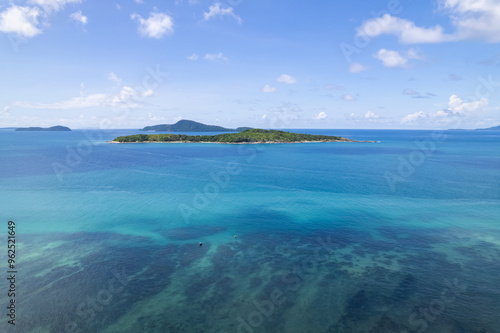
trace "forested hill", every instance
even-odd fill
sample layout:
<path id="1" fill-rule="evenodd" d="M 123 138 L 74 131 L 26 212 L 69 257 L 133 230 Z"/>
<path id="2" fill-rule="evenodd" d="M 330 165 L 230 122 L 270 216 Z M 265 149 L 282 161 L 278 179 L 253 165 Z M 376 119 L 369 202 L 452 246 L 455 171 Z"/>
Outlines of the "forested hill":
<path id="1" fill-rule="evenodd" d="M 166 124 L 150 126 L 147 126 L 142 129 L 144 131 L 169 132 L 239 132 L 244 130 L 251 129 L 248 127 L 241 127 L 234 129 L 225 128 L 220 126 L 212 125 L 208 125 L 201 123 L 189 120 L 181 120 L 174 124 Z"/>

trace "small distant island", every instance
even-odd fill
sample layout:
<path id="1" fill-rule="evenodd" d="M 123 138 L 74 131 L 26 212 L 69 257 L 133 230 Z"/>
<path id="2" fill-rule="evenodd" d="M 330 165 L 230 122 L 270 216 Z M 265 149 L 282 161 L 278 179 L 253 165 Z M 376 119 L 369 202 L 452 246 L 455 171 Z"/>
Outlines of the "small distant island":
<path id="1" fill-rule="evenodd" d="M 477 130 L 486 130 L 484 131 L 496 130 L 500 131 L 500 125 L 498 126 L 496 126 L 488 128 L 476 129 Z"/>
<path id="2" fill-rule="evenodd" d="M 111 143 L 171 143 L 175 142 L 190 143 L 214 143 L 237 144 L 266 143 L 294 143 L 317 142 L 361 142 L 337 136 L 317 135 L 294 133 L 276 130 L 251 129 L 236 133 L 230 133 L 215 135 L 192 136 L 181 134 L 151 134 L 153 135 L 140 134 L 128 136 L 123 136 L 115 138 Z M 360 141 L 363 142 L 373 142 L 371 141 Z"/>
<path id="3" fill-rule="evenodd" d="M 252 129 L 249 127 L 239 127 L 235 129 L 224 128 L 224 127 L 213 125 L 208 125 L 194 121 L 188 120 L 181 120 L 174 124 L 164 124 L 151 126 L 147 126 L 140 130 L 144 131 L 167 132 L 240 132 L 245 130 Z"/>
<path id="4" fill-rule="evenodd" d="M 71 129 L 67 127 L 58 125 L 57 126 L 53 126 L 48 128 L 34 127 L 20 128 L 16 128 L 15 131 L 71 131 Z"/>

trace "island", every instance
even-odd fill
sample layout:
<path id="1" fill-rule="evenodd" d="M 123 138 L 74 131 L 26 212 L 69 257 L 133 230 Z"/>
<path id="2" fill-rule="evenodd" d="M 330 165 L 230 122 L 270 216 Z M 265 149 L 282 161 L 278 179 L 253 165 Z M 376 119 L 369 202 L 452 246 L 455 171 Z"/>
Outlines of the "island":
<path id="1" fill-rule="evenodd" d="M 213 143 L 236 144 L 274 143 L 294 143 L 317 142 L 373 142 L 371 141 L 357 141 L 337 136 L 315 135 L 308 134 L 294 133 L 277 130 L 251 129 L 236 133 L 229 133 L 214 135 L 201 135 L 191 136 L 183 134 L 150 134 L 152 135 L 141 134 L 117 137 L 110 143 Z"/>
<path id="2" fill-rule="evenodd" d="M 487 128 L 477 129 L 475 130 L 479 130 L 492 131 L 490 130 L 500 131 L 500 125 L 498 126 L 491 127 Z"/>
<path id="3" fill-rule="evenodd" d="M 71 131 L 71 129 L 67 127 L 58 125 L 57 126 L 53 126 L 48 128 L 34 127 L 20 128 L 16 128 L 15 131 Z"/>
<path id="4" fill-rule="evenodd" d="M 164 124 L 151 126 L 147 126 L 140 130 L 144 131 L 167 132 L 239 132 L 250 129 L 252 128 L 247 127 L 239 127 L 235 129 L 224 128 L 224 127 L 213 125 L 208 125 L 194 121 L 188 120 L 181 120 L 174 124 Z"/>

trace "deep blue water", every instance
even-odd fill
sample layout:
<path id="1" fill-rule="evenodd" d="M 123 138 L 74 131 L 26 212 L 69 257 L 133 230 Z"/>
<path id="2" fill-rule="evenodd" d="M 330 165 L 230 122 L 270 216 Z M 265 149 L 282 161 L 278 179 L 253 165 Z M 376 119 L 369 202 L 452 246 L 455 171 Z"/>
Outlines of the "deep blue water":
<path id="1" fill-rule="evenodd" d="M 140 133 L 135 130 L 100 130 L 61 132 L 18 132 L 0 129 L 0 195 L 3 221 L 17 221 L 19 288 L 16 329 L 22 332 L 453 332 L 500 332 L 500 291 L 500 132 L 488 131 L 291 130 L 316 134 L 339 135 L 358 140 L 373 140 L 377 143 L 320 143 L 244 145 L 203 144 L 108 144 L 116 136 Z M 0 292 L 0 304 L 8 304 L 5 292 Z M 0 237 L 5 245 L 7 228 Z M 5 326 L 5 314 L 0 325 Z"/>

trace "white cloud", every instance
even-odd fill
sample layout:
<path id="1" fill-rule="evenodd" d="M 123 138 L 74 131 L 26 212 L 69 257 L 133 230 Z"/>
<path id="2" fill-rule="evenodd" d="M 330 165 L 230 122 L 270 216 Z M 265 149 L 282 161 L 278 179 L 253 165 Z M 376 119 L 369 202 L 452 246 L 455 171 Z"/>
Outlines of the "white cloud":
<path id="1" fill-rule="evenodd" d="M 220 53 L 214 54 L 205 54 L 204 59 L 207 60 L 212 61 L 221 60 L 225 60 L 223 61 L 229 60 L 223 54 L 219 52 Z"/>
<path id="2" fill-rule="evenodd" d="M 277 89 L 276 88 L 266 84 L 262 89 L 262 92 L 267 93 L 273 93 L 277 91 Z"/>
<path id="3" fill-rule="evenodd" d="M 121 85 L 121 79 L 118 77 L 112 72 L 110 72 L 107 77 L 109 80 L 114 82 L 119 85 L 120 83 Z"/>
<path id="4" fill-rule="evenodd" d="M 143 4 L 145 3 L 141 0 L 133 0 L 138 4 Z"/>
<path id="5" fill-rule="evenodd" d="M 380 117 L 380 115 L 378 115 L 370 111 L 367 111 L 364 116 L 365 119 L 370 119 L 368 120 L 375 119 L 379 119 Z"/>
<path id="6" fill-rule="evenodd" d="M 41 14 L 39 8 L 35 7 L 26 7 L 11 5 L 12 6 L 0 13 L 0 31 L 8 33 L 14 33 L 23 38 L 31 38 L 43 32 L 37 27 L 38 23 L 38 18 Z"/>
<path id="7" fill-rule="evenodd" d="M 140 101 L 145 97 L 152 95 L 153 91 L 149 89 L 142 93 L 135 91 L 132 87 L 124 86 L 117 95 L 112 97 L 110 105 L 116 108 L 128 107 L 129 108 L 136 108 L 141 106 Z"/>
<path id="8" fill-rule="evenodd" d="M 452 95 L 449 99 L 447 108 L 436 112 L 437 113 L 426 113 L 421 111 L 405 116 L 400 122 L 404 124 L 417 124 L 423 121 L 429 123 L 434 122 L 443 124 L 448 122 L 452 119 L 458 117 L 466 117 L 482 110 L 488 106 L 489 102 L 488 98 L 482 98 L 479 100 L 469 102 L 465 102 L 456 95 Z"/>
<path id="9" fill-rule="evenodd" d="M 31 38 L 43 32 L 39 25 L 39 19 L 43 18 L 47 20 L 52 12 L 56 12 L 62 10 L 68 4 L 72 4 L 81 3 L 81 0 L 28 0 L 27 3 L 30 6 L 19 6 L 11 4 L 11 6 L 0 13 L 0 31 L 7 33 L 14 33 L 23 38 Z M 76 12 L 70 15 L 71 18 L 83 24 L 87 24 L 87 18 L 80 13 L 82 12 Z M 48 25 L 48 22 L 44 22 L 44 26 Z"/>
<path id="10" fill-rule="evenodd" d="M 408 124 L 414 124 L 418 122 L 420 120 L 429 118 L 429 115 L 423 112 L 424 111 L 420 111 L 412 114 L 410 114 L 404 117 L 401 121 L 401 123 Z"/>
<path id="11" fill-rule="evenodd" d="M 66 5 L 67 4 L 72 4 L 81 3 L 81 0 L 30 0 L 29 3 L 36 5 L 37 5 L 43 9 L 46 13 L 49 13 L 53 11 L 56 12 L 62 10 Z"/>
<path id="12" fill-rule="evenodd" d="M 82 24 L 83 25 L 87 24 L 87 19 L 89 19 L 85 16 L 81 14 L 83 13 L 80 11 L 76 11 L 78 12 L 71 13 L 69 17 L 77 22 Z"/>
<path id="13" fill-rule="evenodd" d="M 215 3 L 209 7 L 209 11 L 203 13 L 204 19 L 205 21 L 210 20 L 210 19 L 219 17 L 228 16 L 232 17 L 237 20 L 237 22 L 241 24 L 242 23 L 242 19 L 234 13 L 234 9 L 231 7 L 226 8 L 222 8 L 220 3 Z"/>
<path id="14" fill-rule="evenodd" d="M 353 101 L 357 99 L 353 96 L 349 94 L 345 94 L 341 96 L 341 99 L 345 101 Z"/>
<path id="15" fill-rule="evenodd" d="M 366 113 L 362 115 L 358 115 L 354 113 L 352 113 L 345 115 L 345 119 L 359 123 L 368 122 L 372 123 L 373 122 L 384 122 L 384 118 L 381 116 L 370 111 L 367 111 Z"/>
<path id="16" fill-rule="evenodd" d="M 198 59 L 199 58 L 198 54 L 194 53 L 192 55 L 187 57 L 188 60 L 190 60 L 194 61 Z"/>
<path id="17" fill-rule="evenodd" d="M 368 69 L 369 68 L 358 63 L 353 63 L 355 62 L 351 63 L 349 67 L 349 71 L 352 73 L 358 73 L 360 72 Z"/>
<path id="18" fill-rule="evenodd" d="M 451 95 L 449 99 L 447 111 L 455 115 L 464 115 L 478 111 L 485 107 L 489 104 L 489 100 L 486 98 L 481 98 L 480 100 L 467 103 L 455 95 Z"/>
<path id="19" fill-rule="evenodd" d="M 81 108 L 102 106 L 106 105 L 109 98 L 107 94 L 93 94 L 89 95 L 81 96 L 62 101 L 53 103 L 34 103 L 18 102 L 14 105 L 21 107 L 31 109 L 68 109 Z"/>
<path id="20" fill-rule="evenodd" d="M 150 38 L 160 39 L 166 35 L 174 33 L 173 22 L 171 17 L 166 14 L 162 13 L 153 12 L 147 19 L 142 18 L 141 16 L 135 13 L 130 16 L 132 20 L 138 20 L 139 24 L 139 31 L 141 35 Z"/>
<path id="21" fill-rule="evenodd" d="M 116 108 L 137 108 L 142 106 L 141 102 L 144 98 L 153 94 L 153 91 L 149 89 L 141 93 L 128 86 L 124 86 L 117 94 L 98 93 L 87 95 L 81 94 L 81 96 L 58 102 L 52 103 L 38 103 L 16 102 L 15 105 L 27 109 L 75 109 L 97 107 L 103 107 L 110 106 Z"/>
<path id="22" fill-rule="evenodd" d="M 449 116 L 449 113 L 442 110 L 441 110 L 437 112 L 436 115 L 438 117 L 445 117 Z"/>
<path id="23" fill-rule="evenodd" d="M 382 61 L 385 67 L 392 68 L 403 68 L 407 67 L 407 63 L 409 59 L 418 59 L 418 56 L 412 48 L 408 51 L 406 56 L 401 55 L 399 52 L 391 50 L 381 49 L 373 56 Z"/>
<path id="24" fill-rule="evenodd" d="M 400 42 L 408 44 L 423 43 L 433 43 L 448 42 L 464 40 L 483 40 L 487 42 L 496 43 L 500 42 L 500 1 L 496 0 L 440 0 L 442 11 L 448 14 L 452 25 L 455 28 L 453 32 L 446 34 L 442 26 L 438 25 L 428 28 L 417 27 L 414 22 L 404 19 L 386 14 L 381 17 L 367 20 L 358 28 L 357 35 L 362 36 L 375 37 L 386 34 L 397 36 Z"/>
<path id="25" fill-rule="evenodd" d="M 496 0 L 444 0 L 444 8 L 450 10 L 452 14 L 451 19 L 457 30 L 455 34 L 458 39 L 481 39 L 489 42 L 496 43 L 500 42 L 500 1 Z"/>
<path id="26" fill-rule="evenodd" d="M 357 35 L 359 36 L 376 37 L 385 34 L 391 34 L 397 36 L 400 42 L 405 44 L 424 43 L 437 43 L 452 39 L 452 37 L 443 33 L 443 28 L 438 25 L 432 28 L 422 28 L 418 27 L 412 22 L 405 19 L 394 17 L 389 14 L 386 14 L 382 16 L 383 17 L 370 19 L 366 21 L 358 28 Z"/>
<path id="27" fill-rule="evenodd" d="M 289 75 L 285 74 L 284 74 L 280 76 L 275 80 L 278 82 L 284 83 L 287 84 L 293 84 L 297 83 L 297 79 Z"/>
<path id="28" fill-rule="evenodd" d="M 320 112 L 319 114 L 314 117 L 315 119 L 322 120 L 328 117 L 327 113 L 323 112 Z"/>

